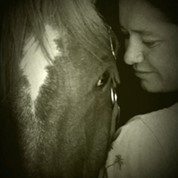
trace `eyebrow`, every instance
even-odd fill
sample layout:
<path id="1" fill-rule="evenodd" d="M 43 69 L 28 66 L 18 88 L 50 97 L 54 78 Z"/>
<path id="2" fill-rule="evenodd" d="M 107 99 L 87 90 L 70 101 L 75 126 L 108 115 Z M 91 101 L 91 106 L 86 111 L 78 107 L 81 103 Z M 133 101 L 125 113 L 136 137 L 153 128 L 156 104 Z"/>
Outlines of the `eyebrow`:
<path id="1" fill-rule="evenodd" d="M 133 29 L 130 31 L 137 33 L 138 33 L 144 36 L 155 36 L 155 34 L 154 34 L 150 31 L 146 30 L 142 29 L 144 30 L 139 30 Z M 127 30 L 122 26 L 120 26 L 121 31 L 122 31 L 125 32 L 123 31 L 127 32 Z"/>

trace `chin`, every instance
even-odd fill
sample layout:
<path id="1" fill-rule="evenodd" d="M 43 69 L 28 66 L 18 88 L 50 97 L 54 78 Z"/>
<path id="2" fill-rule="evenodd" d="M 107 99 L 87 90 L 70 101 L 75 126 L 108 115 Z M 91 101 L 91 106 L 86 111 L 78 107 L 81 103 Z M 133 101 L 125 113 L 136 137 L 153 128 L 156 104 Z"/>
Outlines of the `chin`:
<path id="1" fill-rule="evenodd" d="M 155 81 L 154 83 L 145 81 L 141 81 L 141 85 L 144 90 L 151 93 L 158 93 L 167 92 L 163 90 L 165 90 L 165 89 L 157 83 Z"/>
<path id="2" fill-rule="evenodd" d="M 178 85 L 175 84 L 177 83 L 170 84 L 172 83 L 167 83 L 165 84 L 161 83 L 158 81 L 154 80 L 153 82 L 145 81 L 141 81 L 141 85 L 144 90 L 151 93 L 165 93 L 178 92 Z"/>

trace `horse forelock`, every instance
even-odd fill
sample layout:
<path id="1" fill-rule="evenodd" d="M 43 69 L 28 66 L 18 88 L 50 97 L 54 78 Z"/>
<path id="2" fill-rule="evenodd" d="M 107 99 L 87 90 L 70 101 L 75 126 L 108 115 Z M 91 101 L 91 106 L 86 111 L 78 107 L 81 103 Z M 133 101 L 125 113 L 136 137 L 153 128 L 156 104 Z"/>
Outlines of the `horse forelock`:
<path id="1" fill-rule="evenodd" d="M 64 1 L 61 0 L 43 1 L 44 2 L 38 1 L 34 3 L 32 0 L 30 2 L 31 9 L 27 5 L 26 9 L 28 13 L 30 24 L 32 24 L 33 32 L 36 33 L 38 39 L 40 40 L 39 36 L 41 36 L 40 31 L 44 29 L 45 23 L 49 23 L 57 29 L 62 29 L 68 32 L 68 34 L 84 47 L 87 50 L 99 57 L 98 54 L 98 50 L 100 50 L 100 53 L 107 54 L 109 53 L 109 44 L 108 33 L 106 28 L 103 22 L 94 6 L 90 0 L 82 0 L 72 1 L 68 0 Z"/>

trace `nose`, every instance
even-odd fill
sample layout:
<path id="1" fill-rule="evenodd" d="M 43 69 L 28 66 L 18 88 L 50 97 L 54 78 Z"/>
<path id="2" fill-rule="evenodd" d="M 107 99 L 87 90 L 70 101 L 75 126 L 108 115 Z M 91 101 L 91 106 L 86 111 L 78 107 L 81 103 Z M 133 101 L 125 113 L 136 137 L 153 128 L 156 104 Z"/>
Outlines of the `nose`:
<path id="1" fill-rule="evenodd" d="M 144 59 L 143 51 L 142 46 L 141 40 L 139 38 L 130 36 L 130 37 L 127 42 L 126 47 L 125 56 L 124 54 L 124 59 L 125 63 L 129 65 L 133 65 L 137 63 L 141 63 Z"/>

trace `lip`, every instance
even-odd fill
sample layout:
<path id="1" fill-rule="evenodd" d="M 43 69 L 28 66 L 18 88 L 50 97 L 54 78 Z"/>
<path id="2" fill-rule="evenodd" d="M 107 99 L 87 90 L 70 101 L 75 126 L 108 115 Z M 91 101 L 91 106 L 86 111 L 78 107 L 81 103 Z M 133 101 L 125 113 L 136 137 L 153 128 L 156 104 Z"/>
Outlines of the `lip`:
<path id="1" fill-rule="evenodd" d="M 152 71 L 140 70 L 135 70 L 135 73 L 154 73 Z"/>
<path id="2" fill-rule="evenodd" d="M 144 74 L 148 73 L 152 73 L 154 72 L 150 69 L 146 67 L 139 67 L 138 65 L 134 65 L 133 68 L 136 74 L 137 73 L 144 73 Z"/>
<path id="3" fill-rule="evenodd" d="M 135 75 L 140 78 L 144 78 L 144 77 L 148 76 L 154 72 L 150 71 L 138 70 L 137 70 L 135 70 Z"/>

